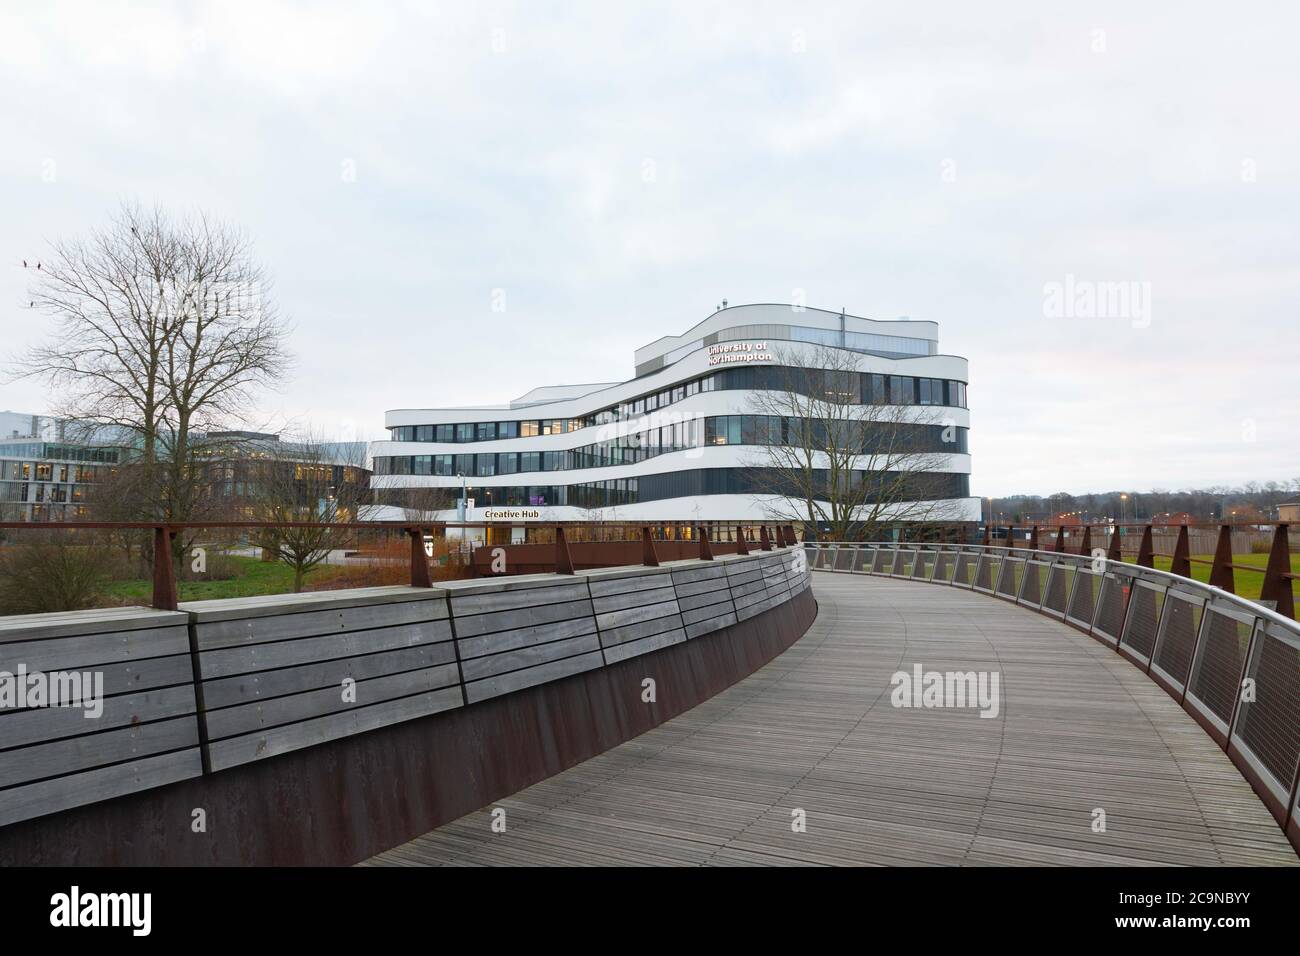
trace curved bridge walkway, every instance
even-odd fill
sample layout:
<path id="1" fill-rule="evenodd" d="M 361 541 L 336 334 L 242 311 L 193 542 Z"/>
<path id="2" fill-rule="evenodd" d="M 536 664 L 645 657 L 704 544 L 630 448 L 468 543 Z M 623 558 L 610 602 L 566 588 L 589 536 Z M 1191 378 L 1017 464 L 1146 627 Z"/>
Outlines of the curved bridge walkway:
<path id="1" fill-rule="evenodd" d="M 819 614 L 810 632 L 775 661 L 707 702 L 628 743 L 368 861 L 395 865 L 670 864 L 702 865 L 905 864 L 1297 864 L 1296 855 L 1264 807 L 1225 755 L 1178 705 L 1122 657 L 1069 626 L 979 593 L 872 577 L 815 573 Z M 894 708 L 889 677 L 916 664 L 937 671 L 997 671 L 1001 682 L 1001 714 L 980 719 L 977 710 Z M 492 832 L 493 806 L 505 809 L 505 833 Z M 793 812 L 806 813 L 806 832 L 792 832 Z M 1106 832 L 1093 832 L 1096 809 L 1105 811 Z"/>

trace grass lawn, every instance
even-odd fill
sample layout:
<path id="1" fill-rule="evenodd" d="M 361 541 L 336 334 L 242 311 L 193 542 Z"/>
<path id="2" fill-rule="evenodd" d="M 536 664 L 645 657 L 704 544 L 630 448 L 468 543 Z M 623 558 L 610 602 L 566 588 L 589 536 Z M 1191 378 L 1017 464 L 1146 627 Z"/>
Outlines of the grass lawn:
<path id="1" fill-rule="evenodd" d="M 1231 563 L 1260 568 L 1258 572 L 1233 569 L 1235 592 L 1238 596 L 1251 600 L 1258 600 L 1261 592 L 1268 554 L 1234 554 Z M 1191 569 L 1193 578 L 1198 581 L 1208 583 L 1211 567 L 1212 555 L 1194 555 Z M 1156 556 L 1153 562 L 1157 570 L 1170 571 L 1172 559 L 1168 557 Z M 1300 554 L 1290 555 L 1292 573 L 1300 573 Z M 1136 559 L 1127 555 L 1124 560 L 1133 564 Z M 1199 563 L 1194 559 L 1203 559 L 1206 563 Z"/>
<path id="2" fill-rule="evenodd" d="M 237 570 L 234 577 L 222 580 L 182 580 L 178 582 L 178 597 L 182 601 L 228 598 L 288 593 L 293 591 L 293 570 L 281 562 L 265 562 L 256 557 L 228 556 L 226 560 Z M 105 598 L 115 603 L 149 605 L 152 599 L 153 584 L 150 578 L 114 582 L 105 589 Z M 335 566 L 319 565 L 305 577 L 304 587 L 319 586 L 338 574 L 341 569 Z"/>

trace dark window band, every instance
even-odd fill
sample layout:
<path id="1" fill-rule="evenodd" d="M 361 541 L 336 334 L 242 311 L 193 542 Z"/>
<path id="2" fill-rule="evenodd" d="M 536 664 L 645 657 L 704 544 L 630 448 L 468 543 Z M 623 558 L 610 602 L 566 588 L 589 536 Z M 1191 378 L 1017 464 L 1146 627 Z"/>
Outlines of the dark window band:
<path id="1" fill-rule="evenodd" d="M 770 366 L 726 369 L 607 408 L 582 418 L 395 426 L 390 429 L 392 441 L 455 443 L 508 439 L 565 433 L 619 421 L 629 421 L 702 392 L 735 390 L 795 391 L 804 395 L 833 393 L 847 404 L 926 405 L 967 408 L 966 383 L 953 380 L 879 374 Z"/>

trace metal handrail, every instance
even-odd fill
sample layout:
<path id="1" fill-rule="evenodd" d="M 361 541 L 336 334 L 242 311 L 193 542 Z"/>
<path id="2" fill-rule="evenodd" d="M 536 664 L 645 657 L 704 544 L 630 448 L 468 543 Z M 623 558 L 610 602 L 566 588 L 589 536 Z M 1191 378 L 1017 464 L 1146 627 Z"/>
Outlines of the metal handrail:
<path id="1" fill-rule="evenodd" d="M 1300 852 L 1300 727 L 1283 727 L 1281 740 L 1294 742 L 1280 752 L 1267 740 L 1263 758 L 1254 748 L 1259 741 L 1247 741 L 1243 721 L 1258 700 L 1244 688 L 1266 683 L 1286 694 L 1300 683 L 1300 624 L 1285 615 L 1216 586 L 1173 573 L 1104 556 L 1000 545 L 954 543 L 805 541 L 810 569 L 839 573 L 871 574 L 970 589 L 1052 616 L 1092 636 L 1129 660 L 1176 700 L 1227 753 L 1283 829 L 1293 846 Z M 1173 674 L 1168 661 L 1156 662 L 1168 640 L 1168 610 L 1178 602 L 1200 607 L 1181 674 Z M 1241 663 L 1233 685 L 1211 671 L 1202 683 L 1209 641 L 1236 641 Z M 913 557 L 910 565 L 899 565 L 900 553 L 970 555 L 978 558 L 972 575 L 969 568 L 958 582 L 959 560 L 940 578 L 938 559 L 930 566 Z M 1135 633 L 1134 597 L 1139 583 L 1164 596 L 1160 604 L 1150 604 L 1141 628 L 1149 633 Z M 1276 640 L 1297 653 L 1273 655 L 1272 681 L 1260 681 L 1264 640 Z M 1250 627 L 1243 648 L 1241 630 L 1210 633 L 1214 617 Z M 1042 581 L 1023 570 L 1017 583 L 1009 561 L 1044 565 Z M 1063 595 L 1052 593 L 1057 566 L 1075 571 Z M 1078 613 L 1079 587 L 1091 576 L 1102 583 L 1087 588 L 1087 619 Z M 1275 719 L 1287 720 L 1291 712 L 1285 702 L 1271 711 Z M 897 559 L 876 571 L 878 552 L 894 554 Z M 854 552 L 848 568 L 838 567 L 843 551 Z M 1108 580 L 1120 580 L 1117 608 L 1115 591 L 1106 589 Z M 1032 576 L 1035 580 L 1033 600 L 1025 593 Z M 820 562 L 821 553 L 831 554 L 829 567 Z M 863 562 L 855 554 L 871 552 L 871 560 Z M 998 561 L 995 573 L 984 564 L 994 559 Z M 1102 629 L 1103 615 L 1109 613 L 1106 623 L 1115 633 Z M 1268 766 L 1266 758 L 1281 766 Z"/>
<path id="2" fill-rule="evenodd" d="M 177 610 L 179 600 L 172 560 L 159 560 L 159 556 L 171 554 L 173 540 L 181 530 L 245 529 L 266 531 L 271 529 L 352 530 L 394 531 L 410 538 L 410 586 L 426 588 L 433 586 L 424 545 L 425 533 L 459 529 L 491 529 L 522 528 L 553 531 L 555 540 L 544 544 L 554 546 L 554 573 L 574 574 L 570 544 L 609 545 L 641 540 L 643 547 L 640 565 L 657 566 L 659 562 L 655 549 L 656 529 L 691 532 L 685 540 L 696 545 L 700 559 L 713 560 L 708 523 L 679 521 L 641 522 L 514 522 L 478 521 L 455 522 L 414 520 L 352 522 L 284 522 L 249 520 L 171 521 L 0 522 L 0 530 L 44 531 L 49 530 L 136 530 L 152 532 L 153 609 Z M 741 522 L 729 523 L 719 529 L 732 532 L 735 540 L 718 544 L 736 544 L 737 554 L 749 554 L 749 544 L 764 552 L 798 544 L 793 526 L 780 524 Z M 568 541 L 566 530 L 624 531 L 634 529 L 634 536 L 618 540 Z"/>
<path id="3" fill-rule="evenodd" d="M 1300 635 L 1300 624 L 1261 603 L 1247 599 L 1218 587 L 1171 572 L 1097 556 L 1003 545 L 951 544 L 919 542 L 866 542 L 804 541 L 805 548 L 811 549 L 830 545 L 860 549 L 909 550 L 941 550 L 951 553 L 965 552 L 1005 554 L 1009 552 L 1020 552 L 1041 557 L 1034 558 L 1049 563 L 1059 560 L 1090 565 L 1097 562 L 1104 562 L 1107 570 L 1142 578 L 1153 577 L 1166 580 L 1184 590 L 1191 589 L 1207 592 L 1209 599 L 1239 605 L 1247 612 L 1284 626 Z M 1261 572 L 1259 567 L 1247 567 L 1250 571 Z"/>

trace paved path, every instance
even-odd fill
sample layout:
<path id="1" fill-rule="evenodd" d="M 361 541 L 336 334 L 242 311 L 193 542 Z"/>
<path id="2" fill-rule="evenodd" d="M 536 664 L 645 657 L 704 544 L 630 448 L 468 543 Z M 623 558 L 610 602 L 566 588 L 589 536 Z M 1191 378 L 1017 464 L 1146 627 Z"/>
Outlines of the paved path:
<path id="1" fill-rule="evenodd" d="M 913 582 L 816 572 L 813 579 L 820 613 L 804 639 L 752 676 L 657 729 L 493 805 L 506 809 L 506 833 L 493 833 L 487 807 L 374 858 L 368 863 L 406 865 L 653 864 L 713 865 L 1086 864 L 1297 864 L 1296 854 L 1236 768 L 1179 706 L 1124 659 L 1071 627 L 982 594 Z M 918 663 L 927 670 L 1000 672 L 1002 707 L 997 719 L 981 719 L 976 710 L 894 708 L 890 701 L 890 675 Z M 792 832 L 792 810 L 806 813 L 807 832 Z M 1093 833 L 1093 811 L 1106 811 L 1106 833 Z"/>

